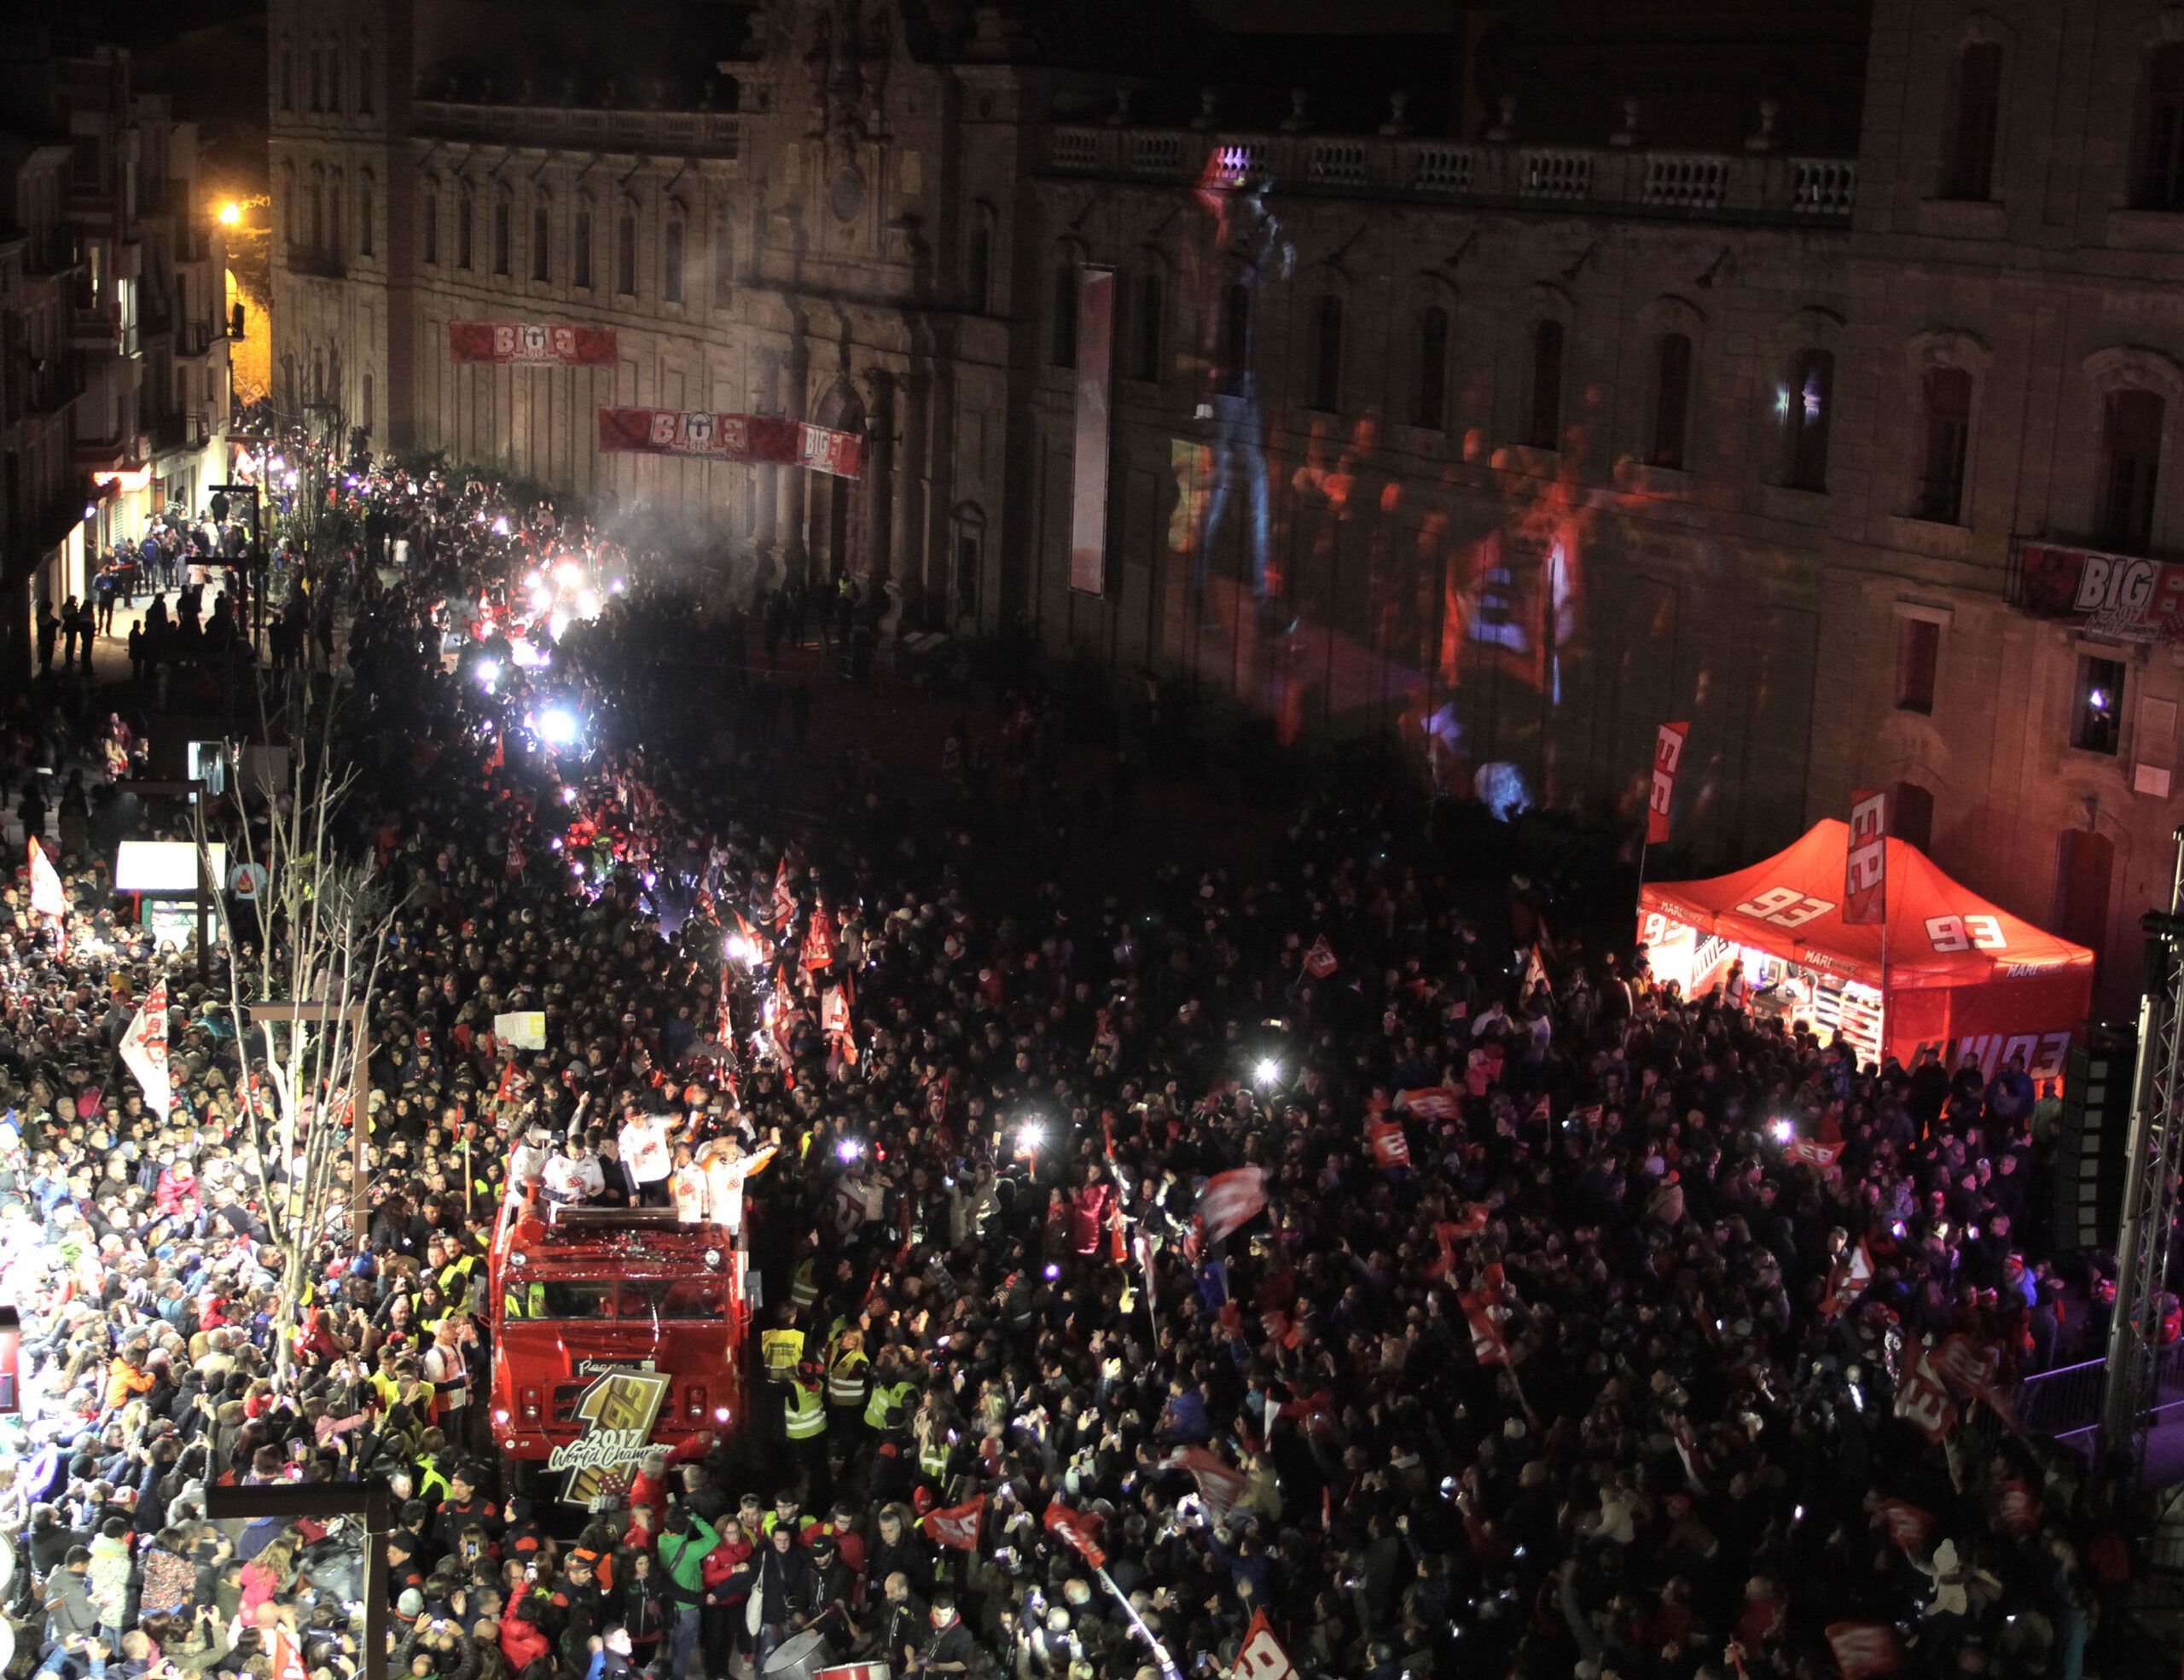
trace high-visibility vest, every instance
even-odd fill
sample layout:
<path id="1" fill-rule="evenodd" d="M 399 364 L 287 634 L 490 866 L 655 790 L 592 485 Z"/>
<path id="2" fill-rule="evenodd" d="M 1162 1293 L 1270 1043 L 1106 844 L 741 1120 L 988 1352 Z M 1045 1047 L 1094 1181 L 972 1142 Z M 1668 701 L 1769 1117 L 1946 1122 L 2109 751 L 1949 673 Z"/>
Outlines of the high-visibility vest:
<path id="1" fill-rule="evenodd" d="M 824 1433 L 826 1425 L 823 1396 L 817 1390 L 808 1388 L 799 1383 L 791 1385 L 784 1401 L 787 1435 L 792 1440 L 816 1438 Z"/>
<path id="2" fill-rule="evenodd" d="M 911 1382 L 898 1381 L 892 1383 L 877 1383 L 873 1386 L 865 1410 L 864 1422 L 875 1431 L 887 1427 L 886 1413 L 892 1406 L 906 1406 L 915 1390 Z"/>
<path id="3" fill-rule="evenodd" d="M 805 1337 L 802 1329 L 770 1329 L 761 1334 L 762 1361 L 768 1380 L 778 1382 L 788 1382 L 802 1357 Z"/>
<path id="4" fill-rule="evenodd" d="M 919 1448 L 919 1464 L 921 1474 L 928 1479 L 937 1480 L 944 1476 L 949 1461 L 950 1449 L 944 1428 L 934 1433 L 929 1443 L 922 1443 Z"/>
<path id="5" fill-rule="evenodd" d="M 543 1282 L 533 1281 L 522 1286 L 512 1283 L 504 1288 L 503 1315 L 505 1318 L 543 1318 L 546 1315 L 546 1295 Z"/>
<path id="6" fill-rule="evenodd" d="M 799 1314 L 808 1311 L 816 1301 L 818 1294 L 816 1259 L 808 1258 L 798 1264 L 793 1272 L 789 1299 L 793 1310 Z"/>
<path id="7" fill-rule="evenodd" d="M 869 1360 L 861 1350 L 849 1350 L 839 1354 L 828 1371 L 826 1396 L 829 1404 L 847 1408 L 861 1407 L 865 1401 Z"/>

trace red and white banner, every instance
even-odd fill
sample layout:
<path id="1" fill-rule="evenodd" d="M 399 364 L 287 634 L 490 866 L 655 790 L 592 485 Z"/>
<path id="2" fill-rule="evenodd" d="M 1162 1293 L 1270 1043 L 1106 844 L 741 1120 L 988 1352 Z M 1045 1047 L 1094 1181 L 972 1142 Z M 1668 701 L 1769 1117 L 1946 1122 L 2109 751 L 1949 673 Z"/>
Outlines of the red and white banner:
<path id="1" fill-rule="evenodd" d="M 28 863 L 31 882 L 31 907 L 35 913 L 65 919 L 68 912 L 68 904 L 57 871 L 35 837 L 28 841 Z"/>
<path id="2" fill-rule="evenodd" d="M 831 985 L 825 989 L 822 999 L 821 1024 L 822 1032 L 833 1038 L 847 1038 L 851 1030 L 849 1007 L 841 987 Z"/>
<path id="3" fill-rule="evenodd" d="M 1913 1424 L 1932 1442 L 1942 1442 L 1955 1430 L 1959 1415 L 1944 1381 L 1935 1371 L 1928 1355 L 1922 1351 L 1905 1372 L 1896 1398 L 1894 1410 L 1896 1416 Z"/>
<path id="4" fill-rule="evenodd" d="M 773 918 L 776 937 L 786 936 L 793 924 L 798 907 L 797 899 L 788 881 L 788 863 L 785 853 L 778 864 L 772 898 Z"/>
<path id="5" fill-rule="evenodd" d="M 272 1634 L 270 1651 L 272 1680 L 306 1680 L 306 1670 L 297 1645 L 295 1636 L 287 1629 L 276 1626 Z"/>
<path id="6" fill-rule="evenodd" d="M 2074 619 L 2088 633 L 2117 641 L 2184 644 L 2184 566 L 2052 543 L 2027 542 L 2018 544 L 2018 603 L 2033 617 Z"/>
<path id="7" fill-rule="evenodd" d="M 834 962 L 835 956 L 835 930 L 833 916 L 822 904 L 816 909 L 807 930 L 802 950 L 801 961 L 805 969 L 816 971 L 828 968 Z"/>
<path id="8" fill-rule="evenodd" d="M 1365 1129 L 1367 1140 L 1376 1165 L 1383 1168 L 1408 1167 L 1411 1163 L 1410 1151 L 1403 1127 L 1398 1122 L 1374 1120 L 1368 1122 Z"/>
<path id="9" fill-rule="evenodd" d="M 1823 1298 L 1818 1308 L 1822 1316 L 1831 1316 L 1845 1309 L 1862 1293 L 1875 1274 L 1868 1246 L 1863 1239 L 1831 1267 Z"/>
<path id="10" fill-rule="evenodd" d="M 1507 1366 L 1510 1363 L 1508 1342 L 1500 1321 L 1504 1281 L 1502 1267 L 1498 1264 L 1487 1267 L 1480 1288 L 1459 1294 L 1459 1301 L 1472 1331 L 1474 1357 L 1481 1366 Z"/>
<path id="11" fill-rule="evenodd" d="M 1886 919 L 1886 882 L 1885 793 L 1860 789 L 1853 793 L 1845 855 L 1844 899 L 1841 915 L 1844 925 L 1885 925 Z"/>
<path id="12" fill-rule="evenodd" d="M 1663 723 L 1658 729 L 1649 794 L 1647 838 L 1647 845 L 1663 844 L 1669 840 L 1674 790 L 1681 758 L 1689 727 L 1688 722 Z"/>
<path id="13" fill-rule="evenodd" d="M 1785 1151 L 1785 1160 L 1810 1166 L 1822 1171 L 1831 1166 L 1842 1154 L 1844 1146 L 1840 1143 L 1826 1143 L 1816 1139 L 1799 1137 L 1792 1140 Z"/>
<path id="14" fill-rule="evenodd" d="M 1103 1568 L 1107 1556 L 1100 1543 L 1100 1519 L 1075 1510 L 1057 1499 L 1048 1503 L 1043 1520 L 1044 1527 L 1079 1554 L 1093 1569 Z"/>
<path id="15" fill-rule="evenodd" d="M 1995 1385 L 2002 1355 L 1997 1344 L 1978 1342 L 1965 1332 L 1954 1332 L 1945 1337 L 1930 1353 L 1931 1369 L 1958 1394 L 1988 1404 L 2007 1421 L 2011 1421 L 2007 1396 Z"/>
<path id="16" fill-rule="evenodd" d="M 1249 1489 L 1249 1478 L 1205 1448 L 1192 1446 L 1177 1449 L 1160 1463 L 1163 1470 L 1184 1469 L 1193 1475 L 1201 1498 L 1216 1521 L 1222 1522 Z"/>
<path id="17" fill-rule="evenodd" d="M 164 1122 L 170 1116 L 172 1102 L 167 1038 L 169 1001 L 166 981 L 157 980 L 121 1040 L 119 1051 L 125 1064 L 136 1078 L 147 1107 Z"/>
<path id="18" fill-rule="evenodd" d="M 1304 957 L 1304 965 L 1305 970 L 1312 978 L 1324 980 L 1333 974 L 1338 969 L 1338 961 L 1326 936 L 1324 933 L 1317 937 Z"/>
<path id="19" fill-rule="evenodd" d="M 1903 1551 L 1924 1555 L 1928 1549 L 1936 1522 L 1935 1514 L 1897 1497 L 1883 1500 L 1879 1514 L 1890 1541 Z"/>
<path id="20" fill-rule="evenodd" d="M 921 1525 L 926 1537 L 940 1545 L 966 1551 L 976 1551 L 986 1503 L 985 1495 L 980 1494 L 965 1503 L 951 1508 L 935 1509 L 926 1514 Z"/>
<path id="21" fill-rule="evenodd" d="M 1897 1672 L 1903 1658 L 1896 1631 L 1886 1624 L 1843 1622 L 1828 1625 L 1824 1632 L 1844 1680 L 1873 1680 Z"/>
<path id="22" fill-rule="evenodd" d="M 1423 1118 L 1432 1119 L 1450 1119 L 1457 1118 L 1461 1112 L 1462 1094 L 1455 1087 L 1442 1085 L 1399 1092 L 1395 1101 L 1395 1107 L 1407 1108 Z"/>
<path id="23" fill-rule="evenodd" d="M 862 477 L 863 439 L 856 434 L 775 417 L 714 412 L 602 407 L 598 410 L 599 445 L 601 453 L 633 453 L 794 466 L 851 479 Z"/>
<path id="24" fill-rule="evenodd" d="M 1228 1680 L 1298 1680 L 1298 1671 L 1274 1633 L 1265 1610 L 1255 1612 Z"/>
<path id="25" fill-rule="evenodd" d="M 1221 1241 L 1263 1211 L 1268 1204 L 1263 1170 L 1255 1166 L 1213 1175 L 1207 1182 L 1199 1198 L 1197 1212 L 1202 1223 L 1205 1241 L 1209 1244 Z"/>
<path id="26" fill-rule="evenodd" d="M 450 360 L 456 363 L 600 366 L 613 366 L 617 359 L 617 330 L 608 327 L 516 323 L 450 322 L 448 326 Z"/>

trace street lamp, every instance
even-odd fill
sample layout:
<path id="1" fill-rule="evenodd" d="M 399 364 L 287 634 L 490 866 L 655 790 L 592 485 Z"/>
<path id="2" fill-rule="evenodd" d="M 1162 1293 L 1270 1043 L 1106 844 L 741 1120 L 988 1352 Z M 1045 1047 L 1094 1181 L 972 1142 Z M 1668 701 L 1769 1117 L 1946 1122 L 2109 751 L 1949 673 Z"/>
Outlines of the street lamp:
<path id="1" fill-rule="evenodd" d="M 236 201 L 231 200 L 224 202 L 219 206 L 217 214 L 218 219 L 222 225 L 231 227 L 240 225 L 242 215 L 242 206 Z"/>

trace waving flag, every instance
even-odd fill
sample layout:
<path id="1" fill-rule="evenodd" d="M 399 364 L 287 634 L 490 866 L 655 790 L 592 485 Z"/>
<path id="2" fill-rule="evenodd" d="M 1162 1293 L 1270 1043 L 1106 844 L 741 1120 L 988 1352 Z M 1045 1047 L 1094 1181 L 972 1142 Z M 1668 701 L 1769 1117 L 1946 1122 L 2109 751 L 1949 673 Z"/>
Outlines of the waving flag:
<path id="1" fill-rule="evenodd" d="M 1670 837 L 1673 796 L 1679 764 L 1689 729 L 1688 722 L 1663 723 L 1657 731 L 1656 750 L 1652 770 L 1646 840 L 1648 846 L 1665 843 Z"/>
<path id="2" fill-rule="evenodd" d="M 1078 1553 L 1093 1569 L 1104 1567 L 1107 1557 L 1100 1543 L 1100 1520 L 1096 1517 L 1074 1510 L 1057 1499 L 1048 1503 L 1043 1520 L 1043 1526 Z"/>
<path id="3" fill-rule="evenodd" d="M 986 1503 L 985 1495 L 980 1494 L 963 1504 L 950 1508 L 937 1509 L 926 1514 L 921 1525 L 926 1535 L 938 1544 L 966 1551 L 977 1550 Z"/>
<path id="4" fill-rule="evenodd" d="M 1902 1653 L 1896 1629 L 1885 1624 L 1843 1621 L 1828 1625 L 1823 1631 L 1844 1680 L 1874 1680 L 1896 1672 L 1902 1666 Z"/>
<path id="5" fill-rule="evenodd" d="M 1163 1470 L 1182 1469 L 1192 1474 L 1201 1498 L 1217 1522 L 1223 1521 L 1250 1488 L 1247 1476 L 1205 1448 L 1191 1446 L 1176 1449 L 1160 1462 Z"/>
<path id="6" fill-rule="evenodd" d="M 1509 1366 L 1510 1362 L 1508 1340 L 1500 1322 L 1501 1301 L 1505 1281 L 1502 1267 L 1498 1264 L 1487 1267 L 1480 1288 L 1459 1294 L 1459 1302 L 1472 1331 L 1474 1359 L 1482 1366 Z"/>
<path id="7" fill-rule="evenodd" d="M 1388 1169 L 1408 1167 L 1411 1163 L 1410 1150 L 1401 1123 L 1391 1121 L 1372 1120 L 1365 1127 L 1367 1140 L 1377 1166 Z"/>
<path id="8" fill-rule="evenodd" d="M 1395 1101 L 1395 1107 L 1408 1108 L 1422 1118 L 1432 1119 L 1449 1119 L 1457 1118 L 1461 1111 L 1461 1094 L 1454 1087 L 1441 1085 L 1399 1092 Z"/>
<path id="9" fill-rule="evenodd" d="M 1852 1304 L 1873 1278 L 1874 1270 L 1868 1247 L 1862 1238 L 1854 1248 L 1832 1267 L 1819 1311 L 1824 1316 L 1832 1316 Z"/>
<path id="10" fill-rule="evenodd" d="M 798 907 L 796 898 L 789 884 L 787 855 L 784 853 L 779 863 L 772 898 L 773 919 L 777 937 L 786 937 L 793 922 Z"/>
<path id="11" fill-rule="evenodd" d="M 1891 1542 L 1907 1553 L 1924 1554 L 1927 1550 L 1936 1522 L 1935 1514 L 1897 1497 L 1883 1501 L 1878 1511 Z"/>
<path id="12" fill-rule="evenodd" d="M 146 1107 L 164 1122 L 171 1112 L 172 1093 L 168 1060 L 168 992 L 163 978 L 155 983 L 121 1040 L 119 1054 L 142 1088 Z"/>
<path id="13" fill-rule="evenodd" d="M 816 908 L 807 930 L 801 956 L 802 964 L 806 969 L 816 971 L 829 968 L 835 959 L 835 930 L 833 915 L 822 903 Z"/>
<path id="14" fill-rule="evenodd" d="M 1263 1609 L 1255 1612 L 1228 1680 L 1298 1680 L 1298 1671 L 1274 1633 L 1266 1612 Z"/>
<path id="15" fill-rule="evenodd" d="M 1268 1204 L 1263 1172 L 1260 1167 L 1250 1166 L 1217 1174 L 1208 1180 L 1199 1197 L 1197 1212 L 1203 1224 L 1205 1241 L 1209 1244 L 1219 1241 L 1261 1212 Z"/>
<path id="16" fill-rule="evenodd" d="M 1859 790 L 1853 792 L 1846 845 L 1844 898 L 1840 920 L 1846 925 L 1883 925 L 1886 919 L 1886 882 L 1885 794 L 1882 792 Z"/>
<path id="17" fill-rule="evenodd" d="M 1324 980 L 1333 974 L 1338 969 L 1338 962 L 1326 935 L 1320 934 L 1306 954 L 1304 963 L 1306 972 L 1315 979 Z"/>
<path id="18" fill-rule="evenodd" d="M 33 912 L 65 920 L 68 911 L 67 901 L 59 876 L 35 837 L 28 840 L 28 856 L 31 881 L 31 903 Z"/>

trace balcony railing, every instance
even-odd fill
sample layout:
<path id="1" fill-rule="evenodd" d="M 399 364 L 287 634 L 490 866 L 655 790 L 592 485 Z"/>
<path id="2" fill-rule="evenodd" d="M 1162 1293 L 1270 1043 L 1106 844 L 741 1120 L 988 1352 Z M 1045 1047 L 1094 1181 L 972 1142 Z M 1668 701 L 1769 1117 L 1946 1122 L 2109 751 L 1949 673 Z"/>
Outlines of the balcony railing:
<path id="1" fill-rule="evenodd" d="M 1223 134 L 1194 131 L 1072 125 L 1052 130 L 1046 151 L 1047 166 L 1058 172 L 1182 183 L 1209 174 L 1237 181 L 1252 175 L 1329 193 L 1359 190 L 1446 201 L 1486 201 L 1547 206 L 1578 205 L 1680 218 L 1846 223 L 1856 202 L 1856 164 L 1850 159 L 1792 157 L 1771 153 L 1699 153 L 1647 148 L 1456 142 L 1404 137 Z"/>
<path id="2" fill-rule="evenodd" d="M 475 103 L 420 99 L 411 107 L 414 131 L 431 137 L 492 141 L 504 143 L 592 149 L 677 157 L 706 157 L 733 160 L 741 155 L 741 117 L 732 113 L 656 110 L 607 110 L 590 108 Z"/>

